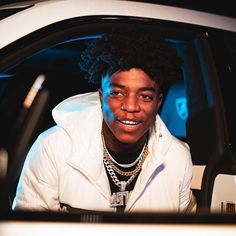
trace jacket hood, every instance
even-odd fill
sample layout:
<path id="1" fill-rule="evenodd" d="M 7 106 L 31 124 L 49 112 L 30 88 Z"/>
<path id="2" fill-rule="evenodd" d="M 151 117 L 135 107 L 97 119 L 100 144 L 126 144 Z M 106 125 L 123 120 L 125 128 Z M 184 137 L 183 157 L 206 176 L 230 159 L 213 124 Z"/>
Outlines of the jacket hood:
<path id="1" fill-rule="evenodd" d="M 99 92 L 89 92 L 91 93 L 86 93 L 73 96 L 68 98 L 64 100 L 60 103 L 52 110 L 52 114 L 53 118 L 57 125 L 63 128 L 71 134 L 71 130 L 73 132 L 79 128 L 78 126 L 82 125 L 83 131 L 85 122 L 91 126 L 100 124 L 101 126 L 102 117 L 101 104 L 99 98 Z M 94 117 L 94 111 L 96 110 L 97 117 Z"/>

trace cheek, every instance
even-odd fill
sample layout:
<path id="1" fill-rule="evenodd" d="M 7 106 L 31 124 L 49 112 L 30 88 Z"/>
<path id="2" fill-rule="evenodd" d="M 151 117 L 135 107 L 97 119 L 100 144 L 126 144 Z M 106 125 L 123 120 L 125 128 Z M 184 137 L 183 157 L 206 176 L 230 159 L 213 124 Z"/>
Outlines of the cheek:
<path id="1" fill-rule="evenodd" d="M 155 122 L 156 118 L 156 113 L 153 113 L 149 115 L 147 119 L 148 119 L 148 123 L 151 124 L 153 124 Z"/>
<path id="2" fill-rule="evenodd" d="M 150 108 L 145 110 L 146 119 L 149 124 L 153 123 L 154 121 L 155 123 L 157 112 L 158 114 L 158 108 L 156 107 L 152 107 Z"/>

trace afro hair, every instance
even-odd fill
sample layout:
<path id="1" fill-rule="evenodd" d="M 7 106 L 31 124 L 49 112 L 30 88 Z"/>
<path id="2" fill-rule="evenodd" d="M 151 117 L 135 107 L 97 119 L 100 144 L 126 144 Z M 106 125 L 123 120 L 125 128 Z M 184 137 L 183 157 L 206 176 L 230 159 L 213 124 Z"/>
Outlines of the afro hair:
<path id="1" fill-rule="evenodd" d="M 175 49 L 166 40 L 166 38 L 161 31 L 150 33 L 138 30 L 123 31 L 119 30 L 114 30 L 110 33 L 104 35 L 100 38 L 94 39 L 86 45 L 86 48 L 82 51 L 79 65 L 81 69 L 86 72 L 86 78 L 90 83 L 99 84 L 102 76 L 106 74 L 111 75 L 117 71 L 126 71 L 132 68 L 138 68 L 143 70 L 153 80 L 158 83 L 159 87 L 163 86 L 164 82 L 166 87 L 181 77 L 181 72 L 182 60 L 178 57 Z"/>

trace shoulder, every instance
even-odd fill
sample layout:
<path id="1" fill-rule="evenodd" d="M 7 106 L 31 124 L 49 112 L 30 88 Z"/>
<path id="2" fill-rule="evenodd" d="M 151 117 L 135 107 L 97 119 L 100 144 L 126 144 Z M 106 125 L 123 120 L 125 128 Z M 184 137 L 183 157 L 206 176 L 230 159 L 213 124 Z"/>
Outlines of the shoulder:
<path id="1" fill-rule="evenodd" d="M 58 126 L 53 126 L 40 134 L 32 146 L 29 155 L 34 155 L 35 157 L 38 156 L 38 158 L 43 156 L 44 161 L 47 159 L 55 160 L 62 156 L 66 156 L 66 153 L 69 153 L 71 148 L 71 140 L 69 135 L 62 127 Z"/>
<path id="2" fill-rule="evenodd" d="M 170 148 L 173 152 L 174 149 L 177 153 L 182 153 L 188 155 L 190 155 L 190 149 L 189 145 L 185 142 L 179 139 L 172 135 L 172 140 Z"/>
<path id="3" fill-rule="evenodd" d="M 44 131 L 39 135 L 37 139 L 41 142 L 46 145 L 48 145 L 59 142 L 61 143 L 63 141 L 69 140 L 69 134 L 65 129 L 58 125 L 56 125 Z"/>
<path id="4" fill-rule="evenodd" d="M 178 169 L 180 168 L 184 173 L 186 170 L 187 169 L 191 169 L 192 167 L 192 160 L 189 145 L 185 142 L 184 142 L 173 136 L 172 135 L 172 140 L 171 144 L 167 153 L 167 158 L 168 162 L 171 162 L 174 167 L 174 168 Z"/>
<path id="5" fill-rule="evenodd" d="M 165 155 L 173 157 L 174 156 L 178 157 L 178 160 L 183 159 L 189 159 L 191 160 L 190 150 L 189 145 L 185 142 L 179 139 L 172 135 L 168 129 L 165 124 L 161 119 L 159 116 L 158 121 L 158 122 L 156 126 L 159 127 L 158 133 L 157 133 L 159 136 L 159 141 L 162 154 Z"/>

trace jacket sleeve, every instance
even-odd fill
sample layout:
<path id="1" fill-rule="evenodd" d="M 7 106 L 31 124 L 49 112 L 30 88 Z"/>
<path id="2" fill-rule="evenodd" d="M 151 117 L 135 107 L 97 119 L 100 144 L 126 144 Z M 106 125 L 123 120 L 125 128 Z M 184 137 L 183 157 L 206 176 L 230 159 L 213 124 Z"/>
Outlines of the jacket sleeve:
<path id="1" fill-rule="evenodd" d="M 58 192 L 58 172 L 55 160 L 55 155 L 53 151 L 55 147 L 51 147 L 47 139 L 46 141 L 44 135 L 40 135 L 31 148 L 26 158 L 17 188 L 16 195 L 14 199 L 12 209 L 15 210 L 39 211 L 50 210 L 54 210 L 56 211 L 60 209 L 59 203 Z"/>

